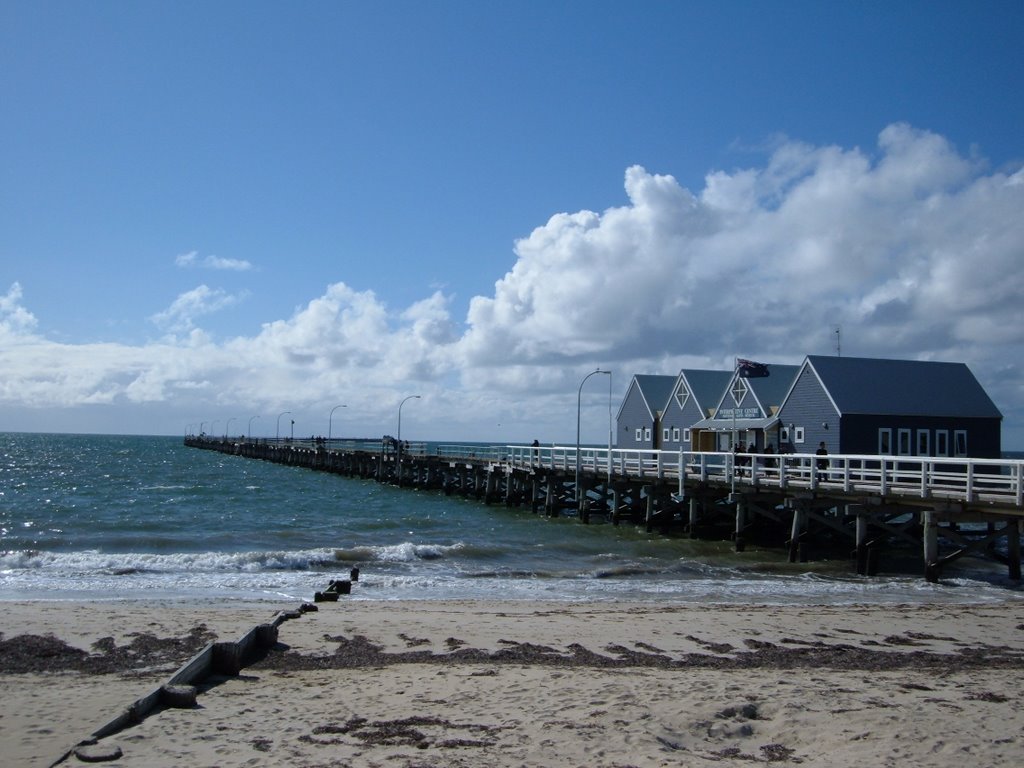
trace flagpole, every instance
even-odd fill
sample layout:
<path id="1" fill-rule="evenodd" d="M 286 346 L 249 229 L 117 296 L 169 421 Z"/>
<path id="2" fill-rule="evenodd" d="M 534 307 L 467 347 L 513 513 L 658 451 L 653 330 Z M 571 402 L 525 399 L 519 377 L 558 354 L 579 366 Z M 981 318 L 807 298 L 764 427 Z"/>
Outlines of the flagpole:
<path id="1" fill-rule="evenodd" d="M 733 395 L 734 405 L 732 412 L 733 429 L 732 432 L 733 439 L 731 448 L 732 448 L 731 494 L 734 498 L 735 493 L 736 471 L 737 447 L 737 439 L 738 437 L 736 419 L 736 412 L 738 404 L 735 397 Z M 738 386 L 738 358 L 734 358 L 734 378 L 733 387 Z"/>

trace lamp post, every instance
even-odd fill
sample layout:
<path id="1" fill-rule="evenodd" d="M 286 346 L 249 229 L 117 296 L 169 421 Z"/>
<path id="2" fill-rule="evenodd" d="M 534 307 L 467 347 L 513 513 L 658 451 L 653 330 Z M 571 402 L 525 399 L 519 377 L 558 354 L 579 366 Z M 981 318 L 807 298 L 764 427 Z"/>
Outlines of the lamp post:
<path id="1" fill-rule="evenodd" d="M 578 507 L 581 500 L 580 487 L 581 472 L 580 455 L 580 433 L 581 411 L 581 397 L 582 389 L 586 381 L 591 377 L 598 374 L 603 374 L 611 376 L 611 372 L 602 370 L 599 368 L 586 375 L 580 383 L 578 390 L 577 415 L 575 476 L 575 496 Z"/>
<path id="2" fill-rule="evenodd" d="M 201 421 L 199 425 L 199 433 L 200 437 L 204 435 L 204 427 L 205 421 Z"/>
<path id="3" fill-rule="evenodd" d="M 251 442 L 251 433 L 252 421 L 259 418 L 259 415 L 255 415 L 249 418 L 248 425 L 248 438 Z"/>
<path id="4" fill-rule="evenodd" d="M 231 417 L 227 419 L 227 420 L 225 428 L 225 440 L 227 440 L 229 432 L 230 427 L 230 423 L 234 420 L 235 420 L 235 417 Z"/>
<path id="5" fill-rule="evenodd" d="M 210 428 L 210 432 L 211 436 L 215 435 L 214 427 L 218 422 L 219 424 L 219 420 L 212 420 Z"/>
<path id="6" fill-rule="evenodd" d="M 279 442 L 280 437 L 279 436 L 279 432 L 280 420 L 282 416 L 286 415 L 290 415 L 291 413 L 290 411 L 286 411 L 279 414 L 277 418 L 275 436 L 275 442 Z"/>
<path id="7" fill-rule="evenodd" d="M 347 407 L 348 406 L 343 404 L 341 405 L 335 405 L 330 412 L 329 418 L 328 441 L 328 447 L 329 449 L 331 438 L 331 433 L 333 413 L 338 409 Z"/>

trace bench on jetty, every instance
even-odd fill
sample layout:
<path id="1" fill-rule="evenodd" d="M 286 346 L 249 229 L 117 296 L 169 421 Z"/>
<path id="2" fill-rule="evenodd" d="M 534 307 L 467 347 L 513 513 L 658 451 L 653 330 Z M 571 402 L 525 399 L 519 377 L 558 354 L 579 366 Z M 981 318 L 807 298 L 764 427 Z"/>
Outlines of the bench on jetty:
<path id="1" fill-rule="evenodd" d="M 420 489 L 431 489 L 511 506 L 527 505 L 550 516 L 570 514 L 587 523 L 599 517 L 617 525 L 624 521 L 667 532 L 676 529 L 692 537 L 728 538 L 740 552 L 750 543 L 787 547 L 791 561 L 808 559 L 811 550 L 831 555 L 847 549 L 861 574 L 877 573 L 880 553 L 898 543 L 921 547 L 926 579 L 938 580 L 943 566 L 969 553 L 1005 562 L 1011 579 L 1021 579 L 1020 552 L 1021 522 L 1024 518 L 1024 461 L 1010 460 L 868 455 L 829 455 L 826 468 L 820 468 L 815 454 L 734 454 L 730 453 L 508 445 L 493 446 L 402 444 L 392 440 L 235 440 L 188 436 L 185 445 Z"/>

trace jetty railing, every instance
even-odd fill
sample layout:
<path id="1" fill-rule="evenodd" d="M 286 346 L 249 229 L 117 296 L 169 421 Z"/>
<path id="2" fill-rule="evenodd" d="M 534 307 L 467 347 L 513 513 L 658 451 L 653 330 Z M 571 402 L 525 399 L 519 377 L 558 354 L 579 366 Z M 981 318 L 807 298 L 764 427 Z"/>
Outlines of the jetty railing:
<path id="1" fill-rule="evenodd" d="M 678 479 L 681 494 L 685 482 L 720 481 L 761 488 L 826 488 L 851 493 L 856 492 L 927 499 L 936 498 L 968 503 L 989 502 L 1024 508 L 1024 460 L 864 455 L 766 454 L 615 449 L 587 447 L 579 450 L 579 467 L 587 474 Z M 518 469 L 540 468 L 556 470 L 575 469 L 577 457 L 576 446 L 530 446 L 510 445 L 505 447 L 509 465 Z"/>

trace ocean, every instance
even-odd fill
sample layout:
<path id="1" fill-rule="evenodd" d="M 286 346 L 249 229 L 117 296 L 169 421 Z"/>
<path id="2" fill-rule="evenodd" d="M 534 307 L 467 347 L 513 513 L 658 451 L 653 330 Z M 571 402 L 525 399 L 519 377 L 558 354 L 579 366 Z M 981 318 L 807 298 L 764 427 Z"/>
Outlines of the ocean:
<path id="1" fill-rule="evenodd" d="M 549 519 L 530 511 L 386 485 L 183 447 L 181 437 L 0 434 L 0 600 L 51 600 L 176 598 L 291 599 L 309 601 L 333 579 L 345 578 L 354 566 L 362 573 L 351 600 L 502 599 L 797 604 L 981 602 L 1024 599 L 1020 586 L 1006 579 L 1004 566 L 972 560 L 946 572 L 940 584 L 927 584 L 917 571 L 862 578 L 852 574 L 848 560 L 790 564 L 782 551 L 752 549 L 737 555 L 728 542 L 693 541 L 683 536 L 665 536 L 630 525 L 584 524 L 573 518 Z"/>

